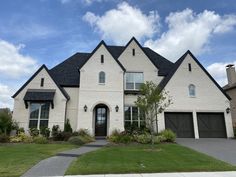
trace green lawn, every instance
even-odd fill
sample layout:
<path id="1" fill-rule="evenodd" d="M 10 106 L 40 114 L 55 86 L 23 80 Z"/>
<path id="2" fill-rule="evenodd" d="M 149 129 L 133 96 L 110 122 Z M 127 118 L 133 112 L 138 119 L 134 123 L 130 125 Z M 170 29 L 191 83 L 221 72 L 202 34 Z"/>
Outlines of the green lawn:
<path id="1" fill-rule="evenodd" d="M 3 177 L 18 177 L 28 170 L 31 167 L 41 160 L 53 155 L 61 151 L 63 151 L 69 149 L 75 148 L 75 146 L 74 145 L 66 144 L 0 144 L 0 176 Z"/>
<path id="2" fill-rule="evenodd" d="M 78 158 L 77 161 L 73 162 L 66 174 L 72 175 L 83 174 L 92 174 L 115 173 L 134 173 L 163 172 L 170 172 L 203 171 L 215 171 L 236 170 L 236 167 L 215 159 L 206 155 L 202 154 L 188 148 L 186 148 L 176 144 L 162 144 L 160 145 L 156 145 L 154 150 L 150 150 L 150 145 L 137 145 L 117 146 L 105 147 L 96 151 L 86 154 Z"/>

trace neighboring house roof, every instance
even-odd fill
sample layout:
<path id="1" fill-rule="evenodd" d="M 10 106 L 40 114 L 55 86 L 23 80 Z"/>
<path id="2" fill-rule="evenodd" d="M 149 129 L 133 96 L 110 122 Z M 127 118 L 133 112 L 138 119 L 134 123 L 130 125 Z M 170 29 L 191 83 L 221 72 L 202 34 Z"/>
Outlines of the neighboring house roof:
<path id="1" fill-rule="evenodd" d="M 139 46 L 151 61 L 158 69 L 158 74 L 162 76 L 163 76 L 167 75 L 170 70 L 174 65 L 173 63 L 166 59 L 149 48 L 147 47 L 142 47 L 135 38 L 132 38 L 129 43 L 125 46 L 112 46 L 106 45 L 104 41 L 101 41 L 98 46 L 94 49 L 92 53 L 77 53 L 67 59 L 61 63 L 51 69 L 50 72 L 51 74 L 58 83 L 59 84 L 63 87 L 79 87 L 80 83 L 80 73 L 79 71 L 86 62 L 101 45 L 103 44 L 123 70 L 125 71 L 125 69 L 121 63 L 118 60 L 119 57 L 128 45 L 132 40 L 135 40 Z"/>
<path id="2" fill-rule="evenodd" d="M 29 84 L 27 83 L 29 83 L 33 80 L 42 69 L 45 69 L 46 71 L 54 82 L 65 97 L 68 101 L 70 98 L 66 91 L 65 92 L 64 88 L 61 87 L 50 73 L 47 67 L 45 66 L 47 65 L 42 65 L 31 77 L 16 93 L 11 97 L 14 98 Z"/>
<path id="3" fill-rule="evenodd" d="M 228 84 L 222 87 L 224 91 L 226 91 L 236 88 L 236 83 L 235 83 L 231 85 Z"/>
<path id="4" fill-rule="evenodd" d="M 166 77 L 160 82 L 159 86 L 162 91 L 164 88 L 170 80 L 177 70 L 184 60 L 188 54 L 193 58 L 193 59 L 205 73 L 216 86 L 230 101 L 231 99 L 226 93 L 213 78 L 201 64 L 192 53 L 189 50 L 175 62 L 174 66 Z"/>

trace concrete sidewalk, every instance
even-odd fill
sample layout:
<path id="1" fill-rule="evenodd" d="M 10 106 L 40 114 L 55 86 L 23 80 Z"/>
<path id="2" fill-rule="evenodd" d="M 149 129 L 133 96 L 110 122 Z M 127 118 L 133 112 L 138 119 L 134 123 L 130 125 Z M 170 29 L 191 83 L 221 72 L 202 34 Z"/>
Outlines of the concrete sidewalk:
<path id="1" fill-rule="evenodd" d="M 65 173 L 71 162 L 76 159 L 76 157 L 89 152 L 94 151 L 106 145 L 108 141 L 104 140 L 96 140 L 96 141 L 85 145 L 79 148 L 66 151 L 59 153 L 55 156 L 45 159 L 41 161 L 25 173 L 22 177 L 29 177 L 56 176 L 63 176 Z"/>
<path id="2" fill-rule="evenodd" d="M 114 174 L 96 175 L 81 175 L 63 176 L 66 177 L 236 177 L 236 171 L 232 171 L 234 172 L 191 172 L 173 173 L 154 173 L 136 174 Z M 63 177 L 62 175 L 61 177 Z"/>

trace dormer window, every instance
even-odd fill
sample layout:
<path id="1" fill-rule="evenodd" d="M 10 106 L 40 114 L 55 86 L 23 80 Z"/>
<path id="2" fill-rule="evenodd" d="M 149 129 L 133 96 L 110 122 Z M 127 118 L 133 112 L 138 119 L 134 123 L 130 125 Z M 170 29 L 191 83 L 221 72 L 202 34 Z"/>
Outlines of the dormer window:
<path id="1" fill-rule="evenodd" d="M 132 49 L 132 55 L 135 56 L 135 49 Z"/>
<path id="2" fill-rule="evenodd" d="M 99 71 L 99 84 L 105 84 L 105 72 L 101 71 L 100 73 Z"/>
<path id="3" fill-rule="evenodd" d="M 44 78 L 41 78 L 40 86 L 43 87 L 44 85 Z"/>
<path id="4" fill-rule="evenodd" d="M 101 55 L 101 62 L 103 65 L 104 61 L 104 55 Z"/>

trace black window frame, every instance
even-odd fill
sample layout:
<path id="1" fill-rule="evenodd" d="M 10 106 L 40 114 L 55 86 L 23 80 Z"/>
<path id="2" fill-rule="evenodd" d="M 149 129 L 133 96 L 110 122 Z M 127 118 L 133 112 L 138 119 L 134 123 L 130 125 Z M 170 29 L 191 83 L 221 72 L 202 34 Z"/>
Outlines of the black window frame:
<path id="1" fill-rule="evenodd" d="M 40 86 L 43 87 L 44 85 L 44 78 L 41 78 Z"/>

